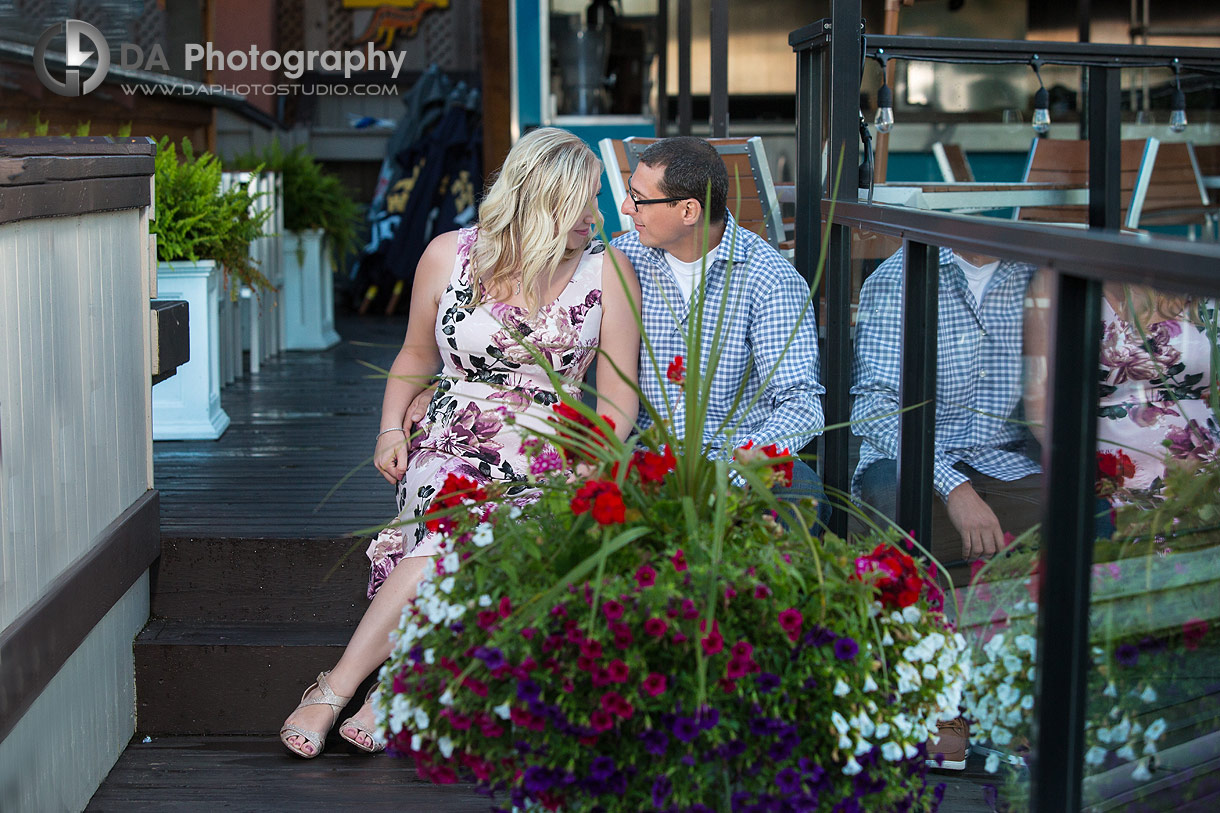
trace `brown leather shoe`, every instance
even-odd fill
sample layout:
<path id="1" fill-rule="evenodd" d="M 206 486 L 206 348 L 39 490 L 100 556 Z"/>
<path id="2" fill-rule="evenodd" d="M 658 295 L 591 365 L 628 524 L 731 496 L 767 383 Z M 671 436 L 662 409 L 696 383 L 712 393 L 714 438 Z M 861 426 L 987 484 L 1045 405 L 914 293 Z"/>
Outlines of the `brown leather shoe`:
<path id="1" fill-rule="evenodd" d="M 937 722 L 938 734 L 928 740 L 926 763 L 928 767 L 946 770 L 964 770 L 970 746 L 968 725 L 964 719 L 960 717 L 950 721 Z"/>

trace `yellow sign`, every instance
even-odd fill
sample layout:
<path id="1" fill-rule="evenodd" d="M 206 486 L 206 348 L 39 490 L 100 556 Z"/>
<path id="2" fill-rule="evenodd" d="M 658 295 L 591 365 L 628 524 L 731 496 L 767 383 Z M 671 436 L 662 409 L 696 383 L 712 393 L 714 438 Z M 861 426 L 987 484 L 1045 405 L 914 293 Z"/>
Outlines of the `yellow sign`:
<path id="1" fill-rule="evenodd" d="M 376 7 L 371 19 L 365 30 L 354 39 L 354 43 L 375 42 L 378 50 L 390 50 L 393 46 L 395 38 L 400 34 L 405 37 L 412 37 L 416 35 L 423 16 L 429 11 L 434 9 L 441 10 L 449 8 L 450 0 L 399 0 L 393 4 L 369 0 L 344 0 L 346 6 Z"/>

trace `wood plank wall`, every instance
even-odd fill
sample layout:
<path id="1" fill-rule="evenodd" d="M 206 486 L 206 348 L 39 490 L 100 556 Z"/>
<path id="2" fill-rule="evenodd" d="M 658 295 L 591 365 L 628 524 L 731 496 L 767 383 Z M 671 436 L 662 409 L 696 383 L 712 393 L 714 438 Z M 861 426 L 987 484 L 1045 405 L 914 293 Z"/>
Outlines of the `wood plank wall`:
<path id="1" fill-rule="evenodd" d="M 21 221 L 0 227 L 0 630 L 39 599 L 51 581 L 87 551 L 99 533 L 150 487 L 151 435 L 149 405 L 149 280 L 140 210 L 124 210 Z"/>

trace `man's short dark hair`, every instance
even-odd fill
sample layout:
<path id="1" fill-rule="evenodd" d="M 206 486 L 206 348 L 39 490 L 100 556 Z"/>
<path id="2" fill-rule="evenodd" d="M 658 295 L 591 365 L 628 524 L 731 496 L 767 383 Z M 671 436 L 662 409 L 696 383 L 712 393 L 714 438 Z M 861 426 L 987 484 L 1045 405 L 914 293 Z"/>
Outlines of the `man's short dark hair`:
<path id="1" fill-rule="evenodd" d="M 702 139 L 686 136 L 663 139 L 646 148 L 638 160 L 652 168 L 663 167 L 660 191 L 664 197 L 692 197 L 706 206 L 706 211 L 712 223 L 724 222 L 729 182 L 724 162 L 713 146 Z"/>

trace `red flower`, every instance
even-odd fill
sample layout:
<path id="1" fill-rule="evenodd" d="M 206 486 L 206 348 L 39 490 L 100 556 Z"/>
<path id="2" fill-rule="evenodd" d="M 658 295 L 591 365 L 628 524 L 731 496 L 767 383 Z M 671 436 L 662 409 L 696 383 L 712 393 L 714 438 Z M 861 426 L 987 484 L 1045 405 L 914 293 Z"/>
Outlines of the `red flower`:
<path id="1" fill-rule="evenodd" d="M 687 570 L 688 566 L 682 549 L 678 549 L 671 558 L 671 562 L 676 572 L 681 572 Z"/>
<path id="2" fill-rule="evenodd" d="M 621 618 L 623 614 L 623 607 L 618 601 L 610 600 L 603 605 L 603 612 L 607 619 L 611 621 L 615 621 Z"/>
<path id="3" fill-rule="evenodd" d="M 478 612 L 477 619 L 478 626 L 485 630 L 489 629 L 499 618 L 498 613 L 494 610 L 482 610 Z"/>
<path id="4" fill-rule="evenodd" d="M 604 710 L 598 709 L 591 714 L 590 725 L 593 729 L 599 732 L 607 730 L 613 727 L 613 719 L 610 713 Z"/>
<path id="5" fill-rule="evenodd" d="M 701 639 L 701 644 L 706 655 L 710 656 L 718 653 L 723 650 L 723 638 L 718 628 L 718 621 L 714 621 L 711 633 Z"/>
<path id="6" fill-rule="evenodd" d="M 625 520 L 625 507 L 619 487 L 611 480 L 591 480 L 581 487 L 570 502 L 570 508 L 575 515 L 590 512 L 595 520 L 602 525 L 621 523 Z"/>
<path id="7" fill-rule="evenodd" d="M 487 501 L 487 493 L 475 480 L 452 473 L 450 473 L 439 491 L 433 499 L 425 515 L 440 513 L 461 505 L 467 500 L 482 502 Z M 449 534 L 458 527 L 458 516 L 454 514 L 424 520 L 428 531 L 435 533 Z"/>
<path id="8" fill-rule="evenodd" d="M 771 464 L 772 478 L 786 486 L 791 486 L 794 466 L 794 461 L 788 448 L 781 449 L 774 443 L 769 444 L 756 451 L 753 439 L 749 441 L 735 452 L 734 459 L 744 463 L 748 463 L 758 460 L 763 456 L 770 458 L 789 458 L 779 463 Z"/>
<path id="9" fill-rule="evenodd" d="M 645 564 L 638 569 L 635 574 L 635 578 L 639 587 L 644 588 L 654 586 L 656 573 L 649 565 Z"/>
<path id="10" fill-rule="evenodd" d="M 593 458 L 588 450 L 590 446 L 603 446 L 606 437 L 601 427 L 572 406 L 562 402 L 552 406 L 553 414 L 549 420 L 559 423 L 561 428 L 556 431 L 559 446 L 569 467 L 580 461 L 591 462 Z M 607 415 L 599 415 L 600 419 L 606 423 L 612 431 L 615 427 L 615 421 Z"/>
<path id="11" fill-rule="evenodd" d="M 789 640 L 795 642 L 798 638 L 803 621 L 803 617 L 801 613 L 794 608 L 789 608 L 779 613 L 778 619 L 781 627 L 786 633 Z"/>
<path id="12" fill-rule="evenodd" d="M 667 680 L 666 676 L 654 672 L 649 674 L 640 685 L 640 691 L 648 696 L 655 697 L 664 693 L 667 689 Z"/>
<path id="13" fill-rule="evenodd" d="M 646 483 L 650 482 L 659 483 L 663 481 L 666 475 L 676 467 L 677 461 L 670 447 L 666 445 L 661 452 L 654 452 L 650 450 L 640 450 L 633 453 L 632 466 L 639 472 L 641 481 Z"/>
<path id="14" fill-rule="evenodd" d="M 880 590 L 880 602 L 886 607 L 901 608 L 914 604 L 918 600 L 926 582 L 919 572 L 913 559 L 902 551 L 883 543 L 877 546 L 869 556 L 858 557 L 856 561 L 856 572 L 851 578 L 863 581 L 868 580 Z"/>
<path id="15" fill-rule="evenodd" d="M 1192 618 L 1183 623 L 1183 643 L 1186 649 L 1191 650 L 1196 650 L 1208 632 L 1208 625 L 1207 621 L 1197 618 Z"/>
<path id="16" fill-rule="evenodd" d="M 629 668 L 622 660 L 616 659 L 610 662 L 607 666 L 608 675 L 611 682 L 620 683 L 626 682 L 629 675 Z"/>
<path id="17" fill-rule="evenodd" d="M 667 371 L 667 377 L 669 381 L 680 385 L 684 383 L 685 377 L 685 373 L 684 360 L 682 355 L 676 355 L 673 360 L 669 365 Z"/>
<path id="18" fill-rule="evenodd" d="M 664 636 L 668 628 L 668 623 L 662 618 L 651 617 L 644 622 L 644 631 L 649 635 L 659 638 Z"/>
<path id="19" fill-rule="evenodd" d="M 1121 450 L 1111 451 L 1098 451 L 1096 455 L 1098 468 L 1096 486 L 1096 492 L 1098 496 L 1107 496 L 1123 485 L 1125 479 L 1135 474 L 1135 466 L 1131 459 Z"/>

